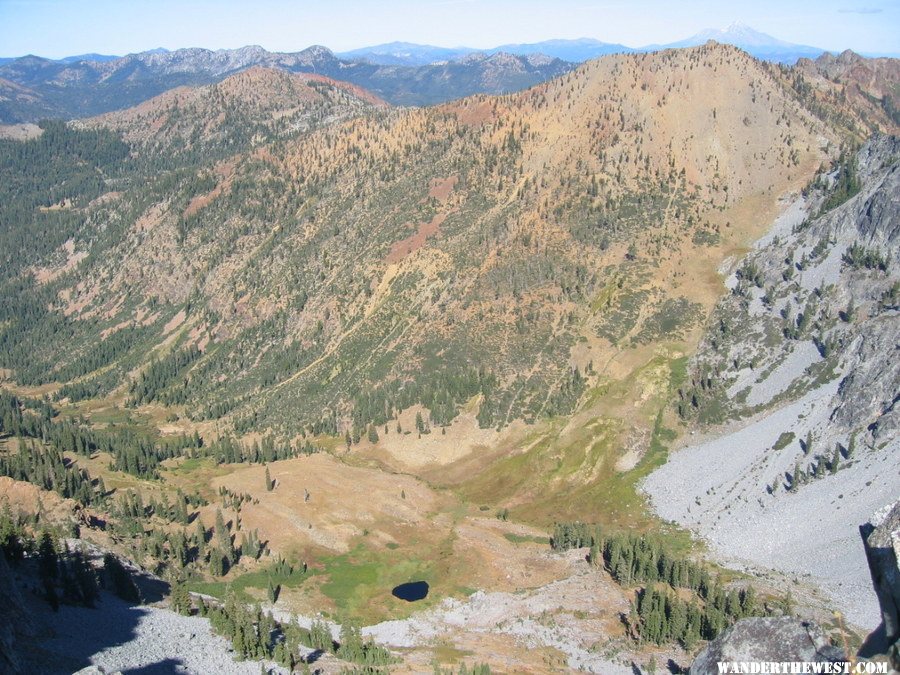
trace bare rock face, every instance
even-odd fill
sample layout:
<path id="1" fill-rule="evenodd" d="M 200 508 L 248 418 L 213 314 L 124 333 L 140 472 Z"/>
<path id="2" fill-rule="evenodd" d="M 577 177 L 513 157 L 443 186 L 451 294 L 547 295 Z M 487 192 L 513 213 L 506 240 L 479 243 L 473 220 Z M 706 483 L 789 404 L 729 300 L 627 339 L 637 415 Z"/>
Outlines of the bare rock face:
<path id="1" fill-rule="evenodd" d="M 715 675 L 719 673 L 717 662 L 801 661 L 830 662 L 846 660 L 843 651 L 831 645 L 817 624 L 788 617 L 764 618 L 749 618 L 741 620 L 705 647 L 690 666 L 690 675 Z"/>
<path id="2" fill-rule="evenodd" d="M 900 499 L 875 513 L 867 524 L 861 525 L 860 530 L 875 590 L 880 605 L 887 643 L 892 649 L 892 654 L 897 655 L 897 646 L 900 641 L 900 561 L 900 504 Z"/>
<path id="3" fill-rule="evenodd" d="M 34 634 L 34 627 L 26 612 L 11 570 L 1 549 L 0 551 L 0 673 L 16 673 L 25 672 L 17 648 L 23 641 L 32 638 Z"/>

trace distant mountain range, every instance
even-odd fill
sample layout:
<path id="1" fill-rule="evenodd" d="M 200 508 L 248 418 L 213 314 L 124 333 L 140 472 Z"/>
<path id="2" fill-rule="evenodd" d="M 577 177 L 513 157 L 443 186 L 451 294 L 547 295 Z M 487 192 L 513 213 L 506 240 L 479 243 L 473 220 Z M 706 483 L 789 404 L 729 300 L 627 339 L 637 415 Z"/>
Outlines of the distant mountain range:
<path id="1" fill-rule="evenodd" d="M 502 52 L 517 55 L 542 54 L 571 62 L 581 62 L 612 53 L 628 53 L 656 51 L 669 48 L 678 48 L 701 45 L 710 40 L 736 46 L 760 59 L 792 64 L 799 58 L 814 58 L 826 51 L 817 47 L 789 43 L 760 32 L 740 23 L 734 23 L 723 29 L 706 29 L 686 39 L 670 43 L 631 47 L 617 43 L 607 43 L 592 38 L 547 40 L 542 42 L 519 44 L 506 44 L 482 50 L 466 47 L 448 48 L 402 42 L 396 42 L 357 49 L 337 54 L 342 58 L 384 65 L 425 65 L 440 61 L 457 60 L 479 51 L 488 54 Z"/>
<path id="2" fill-rule="evenodd" d="M 27 122 L 49 117 L 73 118 L 86 117 L 135 105 L 176 86 L 210 84 L 254 65 L 300 73 L 314 73 L 363 87 L 393 105 L 431 105 L 479 93 L 500 94 L 521 90 L 573 70 L 575 64 L 613 53 L 647 52 L 701 45 L 711 40 L 735 46 L 760 59 L 793 64 L 799 59 L 813 59 L 825 53 L 821 48 L 787 43 L 736 22 L 722 30 L 706 30 L 679 42 L 635 48 L 588 38 L 501 45 L 484 51 L 465 47 L 451 48 L 396 42 L 335 54 L 325 47 L 313 46 L 295 53 L 270 52 L 259 46 L 214 50 L 194 48 L 170 51 L 160 48 L 122 57 L 91 53 L 53 60 L 31 55 L 18 58 L 0 58 L 0 123 Z"/>
<path id="3" fill-rule="evenodd" d="M 827 51 L 821 48 L 782 41 L 736 21 L 724 29 L 706 29 L 688 38 L 674 42 L 633 47 L 618 43 L 609 43 L 591 38 L 569 39 L 554 39 L 532 43 L 511 43 L 485 49 L 462 46 L 446 47 L 398 41 L 334 53 L 340 59 L 389 66 L 420 66 L 459 60 L 474 53 L 493 54 L 501 52 L 520 56 L 541 54 L 567 61 L 578 63 L 612 53 L 650 52 L 668 48 L 679 48 L 699 45 L 711 40 L 739 47 L 757 58 L 791 64 L 801 57 L 814 58 Z M 61 63 L 75 63 L 81 61 L 108 62 L 124 57 L 91 53 L 54 60 Z M 169 50 L 158 48 L 140 54 L 166 54 Z M 2 57 L 0 65 L 15 61 L 16 58 Z M 882 54 L 867 54 L 865 56 L 878 56 Z"/>
<path id="4" fill-rule="evenodd" d="M 707 29 L 685 40 L 664 45 L 660 48 L 677 48 L 697 46 L 711 40 L 736 46 L 756 57 L 765 60 L 793 64 L 800 58 L 816 58 L 826 51 L 817 47 L 790 43 L 783 41 L 739 23 L 734 23 L 723 29 Z"/>
<path id="5" fill-rule="evenodd" d="M 521 56 L 540 54 L 571 62 L 581 62 L 612 53 L 626 53 L 639 51 L 624 45 L 605 43 L 590 37 L 572 40 L 557 39 L 534 43 L 513 43 L 482 50 L 466 47 L 447 48 L 403 42 L 395 42 L 338 53 L 339 58 L 383 65 L 421 66 L 442 62 L 459 60 L 478 53 L 490 55 L 500 53 L 506 53 Z"/>
<path id="6" fill-rule="evenodd" d="M 296 53 L 269 52 L 257 45 L 232 50 L 182 49 L 174 51 L 157 50 L 104 60 L 51 60 L 29 55 L 0 64 L 0 123 L 27 122 L 49 117 L 75 118 L 91 116 L 135 105 L 174 87 L 210 84 L 252 66 L 263 66 L 298 73 L 314 73 L 363 87 L 394 105 L 430 105 L 478 93 L 499 94 L 521 90 L 570 71 L 574 64 L 540 54 L 525 56 L 473 53 L 462 59 L 429 65 L 413 66 L 386 65 L 340 59 L 325 47 L 313 46 Z"/>

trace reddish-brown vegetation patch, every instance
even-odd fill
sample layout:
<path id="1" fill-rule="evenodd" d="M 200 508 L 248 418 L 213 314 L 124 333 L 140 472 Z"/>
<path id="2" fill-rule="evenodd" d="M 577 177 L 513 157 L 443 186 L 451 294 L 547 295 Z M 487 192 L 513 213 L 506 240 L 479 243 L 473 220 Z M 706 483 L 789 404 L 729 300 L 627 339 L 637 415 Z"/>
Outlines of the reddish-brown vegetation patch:
<path id="1" fill-rule="evenodd" d="M 443 202 L 448 198 L 458 181 L 458 176 L 452 176 L 443 179 L 439 178 L 432 179 L 429 191 L 429 197 L 435 198 Z"/>
<path id="2" fill-rule="evenodd" d="M 438 235 L 440 226 L 446 218 L 447 214 L 436 214 L 430 223 L 424 223 L 420 224 L 416 233 L 407 238 L 393 244 L 389 253 L 386 259 L 387 263 L 398 263 L 417 250 L 423 247 L 429 238 Z"/>

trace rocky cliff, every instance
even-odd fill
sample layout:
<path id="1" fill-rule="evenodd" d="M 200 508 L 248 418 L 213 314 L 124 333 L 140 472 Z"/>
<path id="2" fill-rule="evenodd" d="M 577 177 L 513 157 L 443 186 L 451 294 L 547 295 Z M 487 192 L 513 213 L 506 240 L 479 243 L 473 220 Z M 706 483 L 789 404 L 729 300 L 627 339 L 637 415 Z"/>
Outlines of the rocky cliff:
<path id="1" fill-rule="evenodd" d="M 799 195 L 785 202 L 785 212 L 743 260 L 733 261 L 725 282 L 731 293 L 718 304 L 690 370 L 690 382 L 680 390 L 679 414 L 708 439 L 675 454 L 645 485 L 659 513 L 703 533 L 721 557 L 741 567 L 748 563 L 776 568 L 824 588 L 853 621 L 865 627 L 877 626 L 879 615 L 856 527 L 878 508 L 896 498 L 900 453 L 897 401 L 900 396 L 900 360 L 898 354 L 900 287 L 900 175 L 898 138 L 879 137 L 822 174 Z"/>
<path id="2" fill-rule="evenodd" d="M 871 519 L 860 527 L 861 534 L 872 578 L 873 585 L 881 610 L 884 629 L 885 645 L 888 649 L 895 669 L 900 669 L 900 562 L 900 500 L 884 507 L 874 514 Z"/>
<path id="3" fill-rule="evenodd" d="M 33 639 L 35 631 L 24 604 L 12 572 L 6 560 L 4 553 L 0 549 L 0 673 L 24 673 L 21 653 L 19 648 L 22 641 Z"/>

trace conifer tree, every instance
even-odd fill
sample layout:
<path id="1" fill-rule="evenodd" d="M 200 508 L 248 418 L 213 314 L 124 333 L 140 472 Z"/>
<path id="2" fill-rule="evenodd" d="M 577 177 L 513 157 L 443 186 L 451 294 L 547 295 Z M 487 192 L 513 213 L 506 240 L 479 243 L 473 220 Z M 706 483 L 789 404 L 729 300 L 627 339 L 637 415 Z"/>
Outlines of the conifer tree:
<path id="1" fill-rule="evenodd" d="M 111 580 L 115 594 L 125 601 L 137 603 L 141 601 L 140 593 L 129 572 L 113 554 L 107 553 L 104 557 L 104 567 Z"/>
<path id="2" fill-rule="evenodd" d="M 824 476 L 825 470 L 825 462 L 823 458 L 818 458 L 815 464 L 814 473 L 815 478 L 820 478 Z"/>
<path id="3" fill-rule="evenodd" d="M 186 615 L 190 615 L 191 611 L 191 598 L 189 593 L 184 585 L 179 579 L 171 584 L 170 597 L 170 601 L 172 609 L 180 614 Z"/>
<path id="4" fill-rule="evenodd" d="M 326 652 L 333 651 L 333 640 L 331 633 L 326 624 L 318 620 L 314 620 L 311 625 L 310 630 L 310 645 L 313 649 Z"/>
<path id="5" fill-rule="evenodd" d="M 206 542 L 206 531 L 200 519 L 198 517 L 196 524 L 193 540 L 198 549 L 198 557 L 202 555 Z"/>
<path id="6" fill-rule="evenodd" d="M 273 583 L 272 577 L 268 577 L 267 595 L 269 602 L 273 604 L 277 602 L 278 597 L 280 590 L 280 586 Z"/>
<path id="7" fill-rule="evenodd" d="M 221 510 L 217 509 L 215 524 L 215 536 L 218 549 L 227 559 L 227 568 L 236 562 L 236 557 L 231 536 L 225 522 Z"/>
<path id="8" fill-rule="evenodd" d="M 99 592 L 95 570 L 87 560 L 83 550 L 78 549 L 72 552 L 69 557 L 69 562 L 71 566 L 74 580 L 78 588 L 79 600 L 84 606 L 93 607 L 95 602 L 99 597 Z"/>
<path id="9" fill-rule="evenodd" d="M 58 555 L 52 538 L 48 531 L 44 530 L 41 534 L 38 551 L 38 570 L 40 578 L 44 581 L 55 582 L 59 575 Z"/>
<path id="10" fill-rule="evenodd" d="M 23 559 L 26 537 L 24 531 L 14 522 L 9 503 L 5 496 L 2 511 L 0 511 L 0 547 L 9 562 L 16 564 Z"/>
<path id="11" fill-rule="evenodd" d="M 795 463 L 790 489 L 794 493 L 799 487 L 802 481 L 802 477 L 801 472 L 799 461 Z"/>

